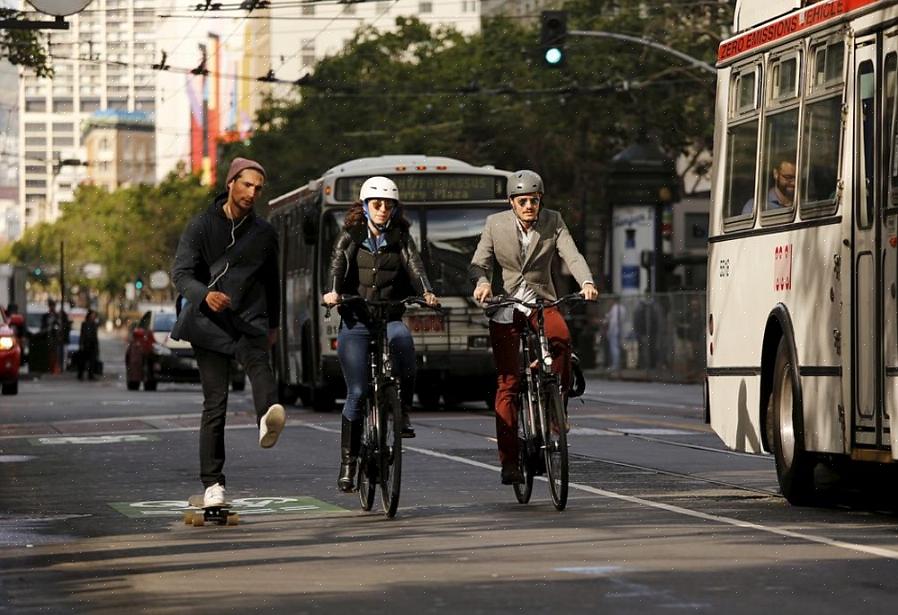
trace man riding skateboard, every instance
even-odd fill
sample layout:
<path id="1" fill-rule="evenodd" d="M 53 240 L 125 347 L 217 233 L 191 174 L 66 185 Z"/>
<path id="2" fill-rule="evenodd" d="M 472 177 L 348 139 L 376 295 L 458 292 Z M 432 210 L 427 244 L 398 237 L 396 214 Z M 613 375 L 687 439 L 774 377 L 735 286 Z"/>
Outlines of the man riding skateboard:
<path id="1" fill-rule="evenodd" d="M 251 382 L 261 448 L 273 447 L 285 425 L 285 409 L 278 401 L 276 384 L 269 359 L 269 351 L 277 336 L 280 302 L 277 259 L 278 245 L 276 232 L 270 224 L 255 214 L 253 207 L 265 183 L 265 171 L 259 162 L 237 157 L 232 161 L 226 179 L 227 192 L 217 196 L 208 209 L 191 220 L 180 239 L 172 272 L 173 282 L 184 299 L 171 338 L 191 341 L 199 369 L 204 397 L 199 447 L 202 482 L 205 488 L 203 507 L 222 506 L 226 503 L 224 465 L 225 459 L 224 434 L 232 356 L 241 362 Z"/>

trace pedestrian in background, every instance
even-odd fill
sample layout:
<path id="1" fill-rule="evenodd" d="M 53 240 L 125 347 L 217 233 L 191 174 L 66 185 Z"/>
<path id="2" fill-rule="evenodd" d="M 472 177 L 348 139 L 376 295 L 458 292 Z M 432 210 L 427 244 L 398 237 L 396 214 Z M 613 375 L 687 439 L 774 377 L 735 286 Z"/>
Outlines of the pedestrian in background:
<path id="1" fill-rule="evenodd" d="M 273 447 L 286 423 L 285 409 L 278 401 L 277 387 L 269 358 L 270 349 L 276 340 L 280 314 L 280 290 L 277 258 L 279 253 L 277 235 L 273 227 L 254 212 L 253 207 L 264 186 L 267 173 L 258 162 L 238 157 L 232 161 L 226 177 L 226 192 L 216 197 L 208 209 L 191 220 L 180 239 L 175 258 L 172 278 L 183 300 L 171 338 L 191 341 L 199 370 L 204 398 L 200 434 L 200 478 L 205 488 L 204 506 L 219 506 L 225 503 L 224 438 L 231 361 L 235 356 L 244 367 L 251 383 L 261 448 Z"/>
<path id="2" fill-rule="evenodd" d="M 40 330 L 43 335 L 46 342 L 48 364 L 47 367 L 49 373 L 54 374 L 60 373 L 60 353 L 62 345 L 63 325 L 60 314 L 56 309 L 56 302 L 52 299 L 47 300 L 48 311 L 42 315 Z"/>
<path id="3" fill-rule="evenodd" d="M 621 302 L 619 298 L 615 298 L 614 302 L 607 312 L 605 322 L 606 320 L 607 335 L 606 340 L 609 353 L 609 365 L 610 369 L 616 371 L 621 369 L 622 365 L 622 353 L 625 336 L 624 330 L 627 317 L 627 310 Z"/>
<path id="4" fill-rule="evenodd" d="M 87 371 L 88 380 L 94 380 L 98 370 L 99 354 L 97 314 L 94 310 L 89 309 L 81 325 L 80 332 L 77 367 L 78 371 L 78 379 L 83 380 L 85 371 Z"/>

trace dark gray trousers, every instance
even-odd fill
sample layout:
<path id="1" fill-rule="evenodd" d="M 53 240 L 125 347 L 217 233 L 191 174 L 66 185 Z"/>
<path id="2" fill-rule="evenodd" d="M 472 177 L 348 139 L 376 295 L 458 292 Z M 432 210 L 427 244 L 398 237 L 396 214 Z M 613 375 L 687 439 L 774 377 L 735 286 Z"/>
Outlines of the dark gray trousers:
<path id="1" fill-rule="evenodd" d="M 200 432 L 200 443 L 199 448 L 201 479 L 205 488 L 218 483 L 225 486 L 225 477 L 223 470 L 225 459 L 224 435 L 229 387 L 231 383 L 231 356 L 195 346 L 195 354 L 202 384 L 204 398 Z M 236 358 L 243 366 L 250 381 L 257 420 L 257 424 L 271 405 L 278 402 L 276 382 L 271 367 L 267 336 L 250 338 L 244 337 L 237 343 Z"/>

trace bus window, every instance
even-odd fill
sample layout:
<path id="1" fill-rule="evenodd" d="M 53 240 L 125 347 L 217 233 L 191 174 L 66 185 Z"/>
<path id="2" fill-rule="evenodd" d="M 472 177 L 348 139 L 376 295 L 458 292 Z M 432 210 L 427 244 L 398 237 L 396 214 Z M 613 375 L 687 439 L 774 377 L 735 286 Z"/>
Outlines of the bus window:
<path id="1" fill-rule="evenodd" d="M 798 108 L 767 117 L 764 149 L 765 173 L 763 204 L 764 212 L 792 208 L 794 204 L 796 177 L 796 157 L 798 137 Z"/>
<path id="2" fill-rule="evenodd" d="M 756 65 L 751 65 L 734 74 L 732 84 L 733 97 L 730 109 L 730 118 L 739 121 L 728 126 L 727 135 L 727 155 L 725 173 L 724 217 L 745 219 L 753 214 L 757 164 L 758 138 L 759 123 L 758 114 L 759 109 L 758 82 L 760 68 Z"/>
<path id="3" fill-rule="evenodd" d="M 842 103 L 840 95 L 806 105 L 803 143 L 805 148 L 801 176 L 801 200 L 803 208 L 835 203 L 838 176 L 838 167 Z"/>
<path id="4" fill-rule="evenodd" d="M 814 49 L 813 54 L 815 67 L 813 81 L 811 85 L 812 90 L 820 90 L 841 83 L 843 78 L 844 60 L 844 43 L 840 41 L 820 45 Z"/>
<path id="5" fill-rule="evenodd" d="M 794 207 L 796 182 L 796 162 L 798 147 L 798 127 L 799 111 L 798 107 L 800 55 L 794 51 L 770 61 L 769 80 L 767 91 L 771 109 L 766 115 L 763 155 L 762 210 L 766 212 L 781 211 Z"/>
<path id="6" fill-rule="evenodd" d="M 806 210 L 824 208 L 831 211 L 836 202 L 839 173 L 839 153 L 842 128 L 842 87 L 844 64 L 844 42 L 829 40 L 812 47 L 809 57 L 814 64 L 809 70 L 808 95 L 804 113 L 802 164 L 799 183 L 802 208 Z"/>
<path id="7" fill-rule="evenodd" d="M 772 64 L 770 72 L 771 78 L 771 100 L 779 102 L 785 102 L 798 96 L 798 55 L 792 55 L 791 57 L 783 58 Z"/>
<path id="8" fill-rule="evenodd" d="M 733 114 L 738 115 L 755 110 L 757 103 L 757 95 L 756 72 L 752 71 L 738 75 L 736 78 L 736 102 Z"/>
<path id="9" fill-rule="evenodd" d="M 864 173 L 864 179 L 859 186 L 858 213 L 858 223 L 860 228 L 869 228 L 872 224 L 874 214 L 875 156 L 875 98 L 876 88 L 874 67 L 872 62 L 868 60 L 861 63 L 858 72 L 857 86 L 859 118 L 860 122 L 858 138 L 859 144 L 858 153 L 860 157 L 859 163 Z"/>
<path id="10" fill-rule="evenodd" d="M 427 222 L 428 272 L 437 294 L 446 296 L 469 295 L 472 290 L 468 269 L 484 228 L 486 217 L 494 213 L 504 211 L 506 207 L 494 208 L 468 208 L 442 207 L 426 209 Z"/>
<path id="11" fill-rule="evenodd" d="M 883 167 L 890 178 L 891 189 L 888 195 L 888 202 L 890 207 L 894 207 L 896 203 L 896 193 L 895 189 L 898 184 L 898 140 L 896 130 L 896 96 L 898 96 L 898 54 L 892 52 L 887 55 L 884 66 L 884 87 L 886 100 L 884 120 L 888 136 L 885 140 L 884 148 L 891 144 L 891 150 L 884 153 Z M 889 171 L 889 163 L 891 159 L 891 168 Z"/>
<path id="12" fill-rule="evenodd" d="M 726 170 L 726 193 L 725 200 L 727 217 L 753 214 L 758 142 L 758 119 L 730 128 L 728 132 L 728 156 Z"/>

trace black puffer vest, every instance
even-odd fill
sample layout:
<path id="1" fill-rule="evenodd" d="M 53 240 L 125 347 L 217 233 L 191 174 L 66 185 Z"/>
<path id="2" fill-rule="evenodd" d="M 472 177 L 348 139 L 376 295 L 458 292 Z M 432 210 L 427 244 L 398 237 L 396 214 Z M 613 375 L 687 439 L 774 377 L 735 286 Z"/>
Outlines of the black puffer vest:
<path id="1" fill-rule="evenodd" d="M 334 291 L 343 294 L 358 295 L 370 300 L 399 300 L 412 295 L 419 295 L 432 290 L 414 240 L 407 232 L 395 226 L 386 232 L 386 243 L 373 253 L 364 243 L 368 236 L 368 229 L 364 223 L 343 231 L 335 243 L 331 263 L 331 275 Z M 367 315 L 353 306 L 341 306 L 338 311 L 345 318 L 367 321 Z M 400 319 L 405 309 L 398 307 L 389 315 L 392 320 Z"/>

